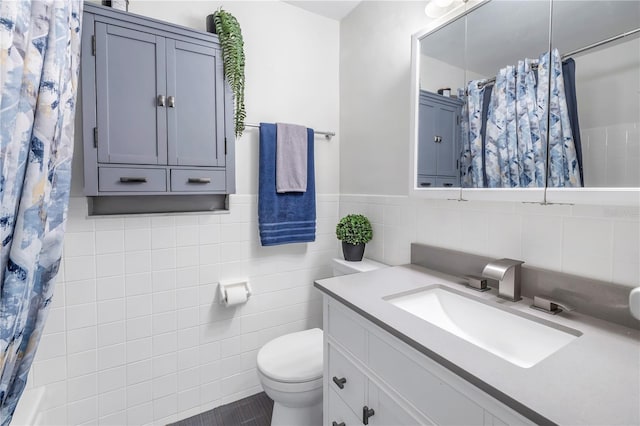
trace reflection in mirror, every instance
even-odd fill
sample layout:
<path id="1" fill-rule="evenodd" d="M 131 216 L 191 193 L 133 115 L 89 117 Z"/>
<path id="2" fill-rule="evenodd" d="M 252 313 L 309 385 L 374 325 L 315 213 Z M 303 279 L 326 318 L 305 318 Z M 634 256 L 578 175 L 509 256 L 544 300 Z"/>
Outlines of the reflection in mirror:
<path id="1" fill-rule="evenodd" d="M 481 76 L 467 81 L 463 126 L 465 137 L 461 159 L 462 167 L 461 185 L 466 188 L 483 188 L 544 187 L 545 182 L 547 155 L 548 107 L 558 102 L 553 97 L 549 103 L 549 68 L 553 70 L 559 65 L 549 57 L 549 1 L 501 1 L 495 0 L 485 4 L 467 15 L 467 66 L 470 75 Z"/>
<path id="2" fill-rule="evenodd" d="M 549 47 L 549 1 L 494 1 L 487 2 L 463 17 L 421 39 L 420 80 L 422 100 L 425 91 L 434 92 L 443 88 L 450 88 L 450 96 L 457 101 L 460 116 L 452 133 L 457 140 L 454 146 L 456 171 L 455 182 L 465 188 L 543 187 L 545 183 L 546 147 Z M 420 164 L 440 164 L 440 153 L 429 148 L 432 124 L 421 117 L 419 124 L 420 143 L 418 149 L 418 187 L 422 176 Z"/>
<path id="3" fill-rule="evenodd" d="M 574 85 L 565 85 L 571 132 L 577 151 L 582 181 L 585 187 L 640 187 L 640 30 L 640 1 L 599 1 L 554 1 L 552 20 L 552 46 L 558 50 L 563 57 L 564 82 L 574 80 Z M 549 186 L 562 186 L 554 177 L 553 161 L 549 171 Z"/>
<path id="4" fill-rule="evenodd" d="M 434 188 L 438 187 L 451 188 L 460 186 L 460 154 L 462 146 L 461 119 L 463 100 L 458 90 L 465 85 L 465 25 L 464 18 L 460 18 L 426 36 L 420 43 L 420 65 L 418 119 L 417 180 L 417 188 Z M 455 61 L 442 60 L 448 57 L 454 57 Z"/>

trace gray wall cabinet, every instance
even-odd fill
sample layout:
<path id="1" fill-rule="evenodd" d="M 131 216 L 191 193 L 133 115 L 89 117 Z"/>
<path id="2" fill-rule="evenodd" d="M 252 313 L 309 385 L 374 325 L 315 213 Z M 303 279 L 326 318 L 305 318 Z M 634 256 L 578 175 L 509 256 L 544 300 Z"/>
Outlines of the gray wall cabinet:
<path id="1" fill-rule="evenodd" d="M 225 195 L 235 192 L 233 113 L 232 95 L 223 78 L 223 64 L 217 36 L 102 6 L 86 4 L 84 13 L 81 80 L 84 160 L 84 193 L 91 197 L 142 195 L 214 194 Z"/>
<path id="2" fill-rule="evenodd" d="M 417 168 L 418 172 L 418 187 L 455 187 L 459 186 L 460 177 L 459 168 L 460 142 L 459 123 L 461 112 L 461 101 L 425 91 L 421 91 L 419 103 L 419 140 Z"/>

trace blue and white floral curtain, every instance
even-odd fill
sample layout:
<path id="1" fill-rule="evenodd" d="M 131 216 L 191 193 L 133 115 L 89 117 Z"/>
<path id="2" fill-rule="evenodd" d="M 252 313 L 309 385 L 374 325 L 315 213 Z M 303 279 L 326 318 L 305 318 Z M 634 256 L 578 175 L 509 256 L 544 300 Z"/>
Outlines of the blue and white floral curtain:
<path id="1" fill-rule="evenodd" d="M 461 182 L 463 187 L 543 187 L 545 183 L 545 166 L 547 158 L 547 128 L 549 128 L 549 186 L 581 186 L 579 168 L 565 95 L 560 53 L 554 48 L 550 59 L 548 52 L 536 60 L 527 59 L 519 61 L 517 66 L 508 66 L 498 71 L 488 107 L 484 107 L 483 100 L 487 86 L 487 80 L 471 81 L 467 87 L 463 113 L 463 148 L 461 154 Z M 551 84 L 551 96 L 548 100 L 549 84 Z M 537 79 L 533 66 L 537 66 Z M 546 124 L 549 115 L 550 126 Z"/>
<path id="2" fill-rule="evenodd" d="M 46 318 L 60 261 L 70 186 L 75 110 L 79 64 L 82 5 L 81 0 L 0 0 L 0 380 L 0 424 L 6 425 L 10 422 L 18 400 L 24 388 Z"/>

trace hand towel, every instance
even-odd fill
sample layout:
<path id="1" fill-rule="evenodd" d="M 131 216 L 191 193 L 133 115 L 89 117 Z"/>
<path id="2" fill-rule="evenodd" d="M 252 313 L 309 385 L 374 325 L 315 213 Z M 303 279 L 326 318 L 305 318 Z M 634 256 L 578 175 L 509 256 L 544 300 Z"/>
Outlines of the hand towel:
<path id="1" fill-rule="evenodd" d="M 315 183 L 314 168 L 314 134 L 313 129 L 307 129 L 307 162 L 306 167 L 307 183 L 305 192 L 276 193 L 276 125 L 271 123 L 260 123 L 259 170 L 258 216 L 260 237 L 262 246 L 269 246 L 283 244 L 315 241 L 316 215 Z"/>
<path id="2" fill-rule="evenodd" d="M 278 193 L 295 192 L 305 192 L 307 187 L 307 128 L 303 126 L 292 124 L 276 123 L 276 187 Z"/>

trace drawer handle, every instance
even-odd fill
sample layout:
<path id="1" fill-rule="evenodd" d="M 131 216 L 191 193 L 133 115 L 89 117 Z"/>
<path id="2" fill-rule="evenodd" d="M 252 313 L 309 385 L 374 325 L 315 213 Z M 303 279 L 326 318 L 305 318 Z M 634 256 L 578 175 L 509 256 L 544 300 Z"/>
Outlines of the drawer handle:
<path id="1" fill-rule="evenodd" d="M 333 421 L 332 424 L 332 426 L 345 426 L 345 422 L 338 423 L 335 421 Z"/>
<path id="2" fill-rule="evenodd" d="M 335 376 L 334 376 L 332 380 L 340 389 L 344 389 L 344 385 L 347 381 L 347 379 L 345 378 L 339 378 Z"/>
<path id="3" fill-rule="evenodd" d="M 147 182 L 147 178 L 145 177 L 120 177 L 120 182 L 123 183 L 145 183 Z"/>
<path id="4" fill-rule="evenodd" d="M 364 425 L 368 425 L 370 416 L 371 417 L 374 416 L 375 412 L 375 411 L 367 406 L 364 406 L 363 409 L 363 417 L 362 421 Z"/>
<path id="5" fill-rule="evenodd" d="M 420 185 L 422 187 L 427 187 L 431 186 L 431 183 L 429 182 L 421 182 Z"/>
<path id="6" fill-rule="evenodd" d="M 451 183 L 444 183 L 443 186 L 446 187 L 451 187 L 454 185 Z"/>
<path id="7" fill-rule="evenodd" d="M 202 184 L 206 184 L 211 182 L 211 178 L 188 178 L 188 183 Z"/>

